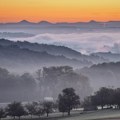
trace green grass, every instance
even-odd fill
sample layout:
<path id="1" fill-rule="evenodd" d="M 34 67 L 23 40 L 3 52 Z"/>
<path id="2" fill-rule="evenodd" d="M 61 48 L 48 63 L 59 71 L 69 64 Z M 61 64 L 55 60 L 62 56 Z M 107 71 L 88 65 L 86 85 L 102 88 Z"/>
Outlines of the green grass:
<path id="1" fill-rule="evenodd" d="M 34 118 L 30 119 L 30 117 L 24 118 L 24 119 L 22 118 L 21 120 L 120 120 L 120 110 L 101 110 L 97 111 L 89 112 L 84 112 L 80 114 L 80 111 L 75 111 L 71 113 L 71 116 L 67 116 L 67 115 L 66 113 L 64 117 L 63 118 L 62 113 L 54 113 L 50 114 L 50 116 L 48 118 L 44 116 L 43 118 Z"/>
<path id="2" fill-rule="evenodd" d="M 115 118 L 113 119 L 119 118 L 119 120 L 120 120 L 120 110 L 98 110 L 100 111 L 96 111 L 84 113 L 76 116 L 72 116 L 69 118 L 63 118 L 63 120 L 99 120 L 108 119 Z"/>

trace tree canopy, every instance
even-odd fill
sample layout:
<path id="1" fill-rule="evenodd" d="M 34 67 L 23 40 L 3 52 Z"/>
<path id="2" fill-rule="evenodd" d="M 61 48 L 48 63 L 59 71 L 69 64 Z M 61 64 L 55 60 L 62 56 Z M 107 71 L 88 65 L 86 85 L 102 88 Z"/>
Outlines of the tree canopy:
<path id="1" fill-rule="evenodd" d="M 64 112 L 68 112 L 68 115 L 70 115 L 70 112 L 71 110 L 79 105 L 80 105 L 80 99 L 78 95 L 76 95 L 75 90 L 72 88 L 65 88 L 67 89 L 63 89 L 62 94 L 61 93 L 58 97 L 59 109 L 59 111 Z"/>

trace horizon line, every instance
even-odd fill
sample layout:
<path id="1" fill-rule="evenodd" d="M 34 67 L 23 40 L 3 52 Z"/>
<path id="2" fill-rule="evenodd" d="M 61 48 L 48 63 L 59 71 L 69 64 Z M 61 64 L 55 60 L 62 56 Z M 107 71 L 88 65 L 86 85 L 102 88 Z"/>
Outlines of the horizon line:
<path id="1" fill-rule="evenodd" d="M 16 21 L 12 21 L 8 22 L 10 21 L 6 22 L 0 22 L 1 23 L 5 24 L 10 23 L 16 23 L 25 22 L 34 23 L 38 24 L 36 23 L 47 22 L 52 24 L 63 23 L 81 23 L 79 22 L 84 23 L 95 22 L 99 22 L 103 23 L 106 22 L 104 23 L 109 22 L 120 22 L 120 20 L 110 20 L 104 21 L 100 20 L 102 21 L 96 20 L 92 20 L 92 19 L 88 21 L 78 21 L 74 22 L 64 21 L 59 22 L 61 21 L 57 22 L 56 20 L 56 22 L 52 22 L 48 20 L 41 20 L 37 22 L 32 21 L 25 19 L 21 19 L 23 20 Z"/>

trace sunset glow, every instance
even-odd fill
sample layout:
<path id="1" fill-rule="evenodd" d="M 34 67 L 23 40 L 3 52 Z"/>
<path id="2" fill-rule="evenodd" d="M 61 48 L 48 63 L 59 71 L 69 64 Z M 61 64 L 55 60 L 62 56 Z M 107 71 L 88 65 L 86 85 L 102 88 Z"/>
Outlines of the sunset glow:
<path id="1" fill-rule="evenodd" d="M 67 21 L 68 22 L 87 21 L 92 20 L 103 21 L 116 20 L 120 20 L 120 0 L 0 0 L 0 22 L 14 22 L 19 21 L 25 19 L 33 22 L 37 22 L 42 20 L 46 20 L 52 22 L 63 22 Z"/>

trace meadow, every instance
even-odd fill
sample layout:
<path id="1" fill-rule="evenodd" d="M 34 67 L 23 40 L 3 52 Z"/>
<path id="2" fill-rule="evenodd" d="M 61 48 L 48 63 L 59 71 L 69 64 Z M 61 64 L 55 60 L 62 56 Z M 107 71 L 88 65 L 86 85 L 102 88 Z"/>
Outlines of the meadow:
<path id="1" fill-rule="evenodd" d="M 30 118 L 30 116 L 28 117 L 29 116 L 25 117 L 22 117 L 21 120 L 120 120 L 120 110 L 109 109 L 107 110 L 100 110 L 96 111 L 82 112 L 78 110 L 79 111 L 72 111 L 72 112 L 71 116 L 67 116 L 67 114 L 64 114 L 64 117 L 62 113 L 53 113 L 49 115 L 49 117 L 44 116 L 40 118 L 36 117 Z M 12 118 L 6 118 L 3 120 L 12 120 Z M 17 118 L 15 119 L 17 120 Z"/>

